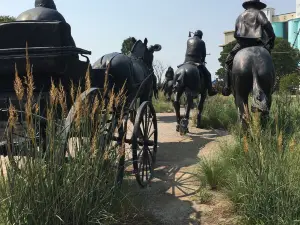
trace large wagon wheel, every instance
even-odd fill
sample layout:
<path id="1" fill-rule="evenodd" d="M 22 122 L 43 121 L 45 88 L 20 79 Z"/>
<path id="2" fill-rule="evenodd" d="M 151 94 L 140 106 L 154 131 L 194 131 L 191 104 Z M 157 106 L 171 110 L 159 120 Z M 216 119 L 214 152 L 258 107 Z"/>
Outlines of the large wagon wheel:
<path id="1" fill-rule="evenodd" d="M 119 148 L 117 150 L 118 158 L 116 163 L 118 168 L 117 174 L 116 177 L 116 181 L 119 185 L 122 183 L 124 175 L 124 171 L 125 157 L 122 153 L 122 149 L 124 149 L 125 148 L 123 142 L 123 140 L 120 140 L 119 137 L 115 137 L 115 132 L 118 126 L 115 122 L 116 122 L 112 114 L 110 114 L 111 118 L 112 119 L 109 118 L 105 127 L 103 127 L 102 135 L 106 135 L 106 139 L 109 140 L 113 140 L 117 141 L 117 144 L 119 144 Z M 72 127 L 74 124 L 74 120 L 76 112 L 76 108 L 74 104 L 69 112 L 64 128 L 63 127 L 64 133 L 65 143 L 63 151 L 64 155 L 68 154 L 68 157 L 72 157 L 70 152 L 69 149 L 69 139 L 72 138 L 71 135 L 70 131 Z M 99 93 L 99 89 L 97 88 L 92 88 L 80 94 L 81 101 L 83 101 L 87 98 L 93 98 L 93 94 L 95 96 Z M 126 135 L 127 129 L 127 123 L 128 119 L 123 120 L 123 134 Z"/>
<path id="2" fill-rule="evenodd" d="M 147 101 L 142 103 L 138 110 L 134 126 L 132 137 L 132 150 L 133 166 L 135 175 L 137 181 L 141 187 L 146 187 L 150 182 L 153 177 L 154 166 L 156 159 L 158 134 L 156 113 L 153 106 L 151 102 Z"/>

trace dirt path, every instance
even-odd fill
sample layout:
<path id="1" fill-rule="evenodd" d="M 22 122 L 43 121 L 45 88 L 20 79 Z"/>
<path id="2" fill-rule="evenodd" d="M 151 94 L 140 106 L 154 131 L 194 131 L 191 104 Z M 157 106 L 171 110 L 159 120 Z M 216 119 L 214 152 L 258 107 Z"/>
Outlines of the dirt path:
<path id="1" fill-rule="evenodd" d="M 151 187 L 140 191 L 141 196 L 145 199 L 143 204 L 147 213 L 159 221 L 160 224 L 184 225 L 189 224 L 215 225 L 216 224 L 233 224 L 232 212 L 232 208 L 229 202 L 223 194 L 209 191 L 213 194 L 212 200 L 206 204 L 201 204 L 198 197 L 199 183 L 195 176 L 197 173 L 199 158 L 201 156 L 208 156 L 217 152 L 219 148 L 219 143 L 229 139 L 230 137 L 226 132 L 222 131 L 203 130 L 190 127 L 191 133 L 185 136 L 180 136 L 175 130 L 175 124 L 174 122 L 175 116 L 172 112 L 165 114 L 157 114 L 159 121 L 159 147 L 158 151 L 155 178 L 152 183 Z"/>

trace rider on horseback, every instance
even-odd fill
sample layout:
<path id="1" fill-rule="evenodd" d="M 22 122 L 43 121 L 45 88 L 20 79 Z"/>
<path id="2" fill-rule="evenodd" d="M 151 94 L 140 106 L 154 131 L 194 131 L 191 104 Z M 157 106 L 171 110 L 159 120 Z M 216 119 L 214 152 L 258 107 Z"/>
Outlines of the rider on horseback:
<path id="1" fill-rule="evenodd" d="M 54 0 L 35 0 L 35 8 L 30 9 L 22 13 L 18 16 L 16 20 L 19 21 L 33 20 L 40 21 L 60 21 L 64 23 L 66 23 L 65 19 L 62 14 L 58 12 L 56 6 L 54 2 Z M 68 30 L 64 30 L 61 32 L 64 32 L 68 33 L 64 36 L 66 39 L 66 45 L 69 46 L 76 46 L 72 36 L 69 35 L 70 31 Z M 72 29 L 69 26 L 68 24 L 68 29 Z"/>
<path id="2" fill-rule="evenodd" d="M 237 43 L 227 57 L 225 64 L 226 77 L 225 78 L 225 86 L 222 92 L 223 96 L 229 96 L 231 93 L 231 79 L 230 75 L 234 58 L 237 52 L 244 48 L 254 46 L 262 46 L 266 48 L 270 52 L 274 47 L 274 42 L 276 37 L 273 28 L 271 24 L 268 20 L 265 14 L 260 10 L 266 8 L 266 4 L 263 3 L 258 0 L 247 0 L 242 5 L 246 10 L 238 17 L 236 21 L 235 32 L 234 36 L 237 41 Z"/>
<path id="3" fill-rule="evenodd" d="M 199 73 L 204 75 L 205 83 L 207 86 L 209 95 L 212 96 L 217 94 L 217 92 L 212 88 L 211 75 L 210 73 L 205 66 L 206 50 L 206 46 L 204 41 L 202 40 L 203 32 L 199 30 L 198 30 L 194 32 L 194 36 L 188 39 L 187 44 L 187 46 L 184 63 L 193 62 L 198 64 Z"/>

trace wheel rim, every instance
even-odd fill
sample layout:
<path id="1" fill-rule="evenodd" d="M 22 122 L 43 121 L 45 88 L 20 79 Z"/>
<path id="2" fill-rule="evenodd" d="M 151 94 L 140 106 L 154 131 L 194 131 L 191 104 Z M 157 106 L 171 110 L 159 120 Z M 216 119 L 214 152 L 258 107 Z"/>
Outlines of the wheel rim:
<path id="1" fill-rule="evenodd" d="M 138 182 L 140 186 L 144 187 L 149 184 L 150 180 L 153 178 L 154 164 L 156 160 L 157 144 L 157 122 L 155 113 L 154 109 L 152 105 L 148 103 L 141 106 L 141 110 L 137 118 L 134 131 L 132 148 L 133 148 L 134 171 Z"/>

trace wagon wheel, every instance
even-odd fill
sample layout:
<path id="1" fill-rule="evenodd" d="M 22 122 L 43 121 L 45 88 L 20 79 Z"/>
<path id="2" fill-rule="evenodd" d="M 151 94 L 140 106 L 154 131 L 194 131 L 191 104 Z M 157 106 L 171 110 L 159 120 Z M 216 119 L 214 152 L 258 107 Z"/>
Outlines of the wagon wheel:
<path id="1" fill-rule="evenodd" d="M 157 120 L 155 111 L 152 103 L 147 101 L 148 102 L 143 102 L 141 106 L 139 107 L 134 126 L 132 138 L 132 150 L 133 166 L 135 175 L 137 181 L 141 187 L 146 187 L 150 182 L 153 176 L 154 166 L 156 160 L 157 146 L 158 133 L 157 128 Z"/>
<path id="2" fill-rule="evenodd" d="M 107 121 L 106 125 L 101 128 L 101 133 L 105 138 L 106 139 L 110 141 L 113 140 L 117 141 L 117 145 L 119 142 L 119 146 L 113 146 L 115 147 L 117 156 L 116 165 L 118 167 L 118 171 L 116 176 L 117 178 L 117 184 L 121 184 L 123 180 L 124 174 L 125 155 L 121 153 L 123 153 L 123 149 L 125 149 L 124 142 L 114 135 L 118 127 L 118 124 L 116 124 L 116 119 L 114 118 L 116 114 L 112 112 L 113 113 L 106 113 L 109 117 Z M 64 132 L 65 144 L 63 152 L 64 152 L 64 155 L 68 154 L 68 158 L 72 158 L 73 157 L 69 150 L 69 142 L 70 138 L 75 137 L 77 136 L 71 135 L 70 131 L 72 127 L 73 125 L 74 127 L 74 119 L 76 114 L 76 110 L 75 103 L 69 112 L 68 117 L 67 116 L 65 127 L 62 129 L 66 132 Z M 93 94 L 95 97 L 98 92 L 98 88 L 91 88 L 90 90 L 86 91 L 80 95 L 81 101 L 85 100 L 85 98 L 89 98 L 93 99 Z M 126 119 L 123 123 L 122 127 L 124 128 L 123 131 L 124 135 L 126 135 L 127 129 L 127 121 Z M 81 144 L 82 140 L 81 141 L 80 139 L 78 144 Z"/>

